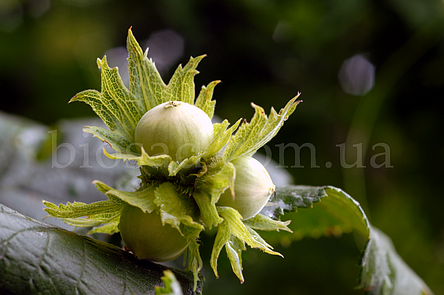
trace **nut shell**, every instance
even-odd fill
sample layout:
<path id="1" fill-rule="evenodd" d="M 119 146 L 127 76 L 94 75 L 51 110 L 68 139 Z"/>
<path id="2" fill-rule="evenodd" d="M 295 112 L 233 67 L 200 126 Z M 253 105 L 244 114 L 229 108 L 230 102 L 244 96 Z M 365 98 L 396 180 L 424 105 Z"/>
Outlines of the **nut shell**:
<path id="1" fill-rule="evenodd" d="M 158 105 L 150 110 L 142 117 L 137 126 L 135 132 L 135 141 L 138 145 L 142 145 L 145 151 L 151 156 L 166 154 L 170 155 L 174 161 L 180 162 L 185 159 L 195 155 L 204 150 L 211 142 L 213 138 L 213 126 L 211 120 L 205 112 L 193 105 L 179 101 L 171 101 Z"/>
<path id="2" fill-rule="evenodd" d="M 162 225 L 160 215 L 154 211 L 150 213 L 145 213 L 139 208 L 130 205 L 126 205 L 122 210 L 119 226 L 121 236 L 127 248 L 131 250 L 138 259 L 144 259 L 157 262 L 163 262 L 170 261 L 180 256 L 187 247 L 188 243 L 184 237 L 174 228 L 168 224 Z"/>
<path id="3" fill-rule="evenodd" d="M 236 169 L 236 176 L 234 184 L 234 199 L 229 189 L 226 190 L 220 197 L 217 203 L 218 206 L 228 206 L 237 210 L 242 216 L 244 220 L 253 217 L 262 210 L 275 190 L 275 186 L 272 181 L 265 167 L 257 160 L 249 156 L 241 156 L 232 161 Z"/>

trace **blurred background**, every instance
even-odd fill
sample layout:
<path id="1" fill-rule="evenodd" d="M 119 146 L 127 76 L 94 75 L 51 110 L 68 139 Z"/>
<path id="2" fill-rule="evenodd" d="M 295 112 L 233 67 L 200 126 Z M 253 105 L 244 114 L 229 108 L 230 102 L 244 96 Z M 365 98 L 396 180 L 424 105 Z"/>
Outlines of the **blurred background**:
<path id="1" fill-rule="evenodd" d="M 273 106 L 278 110 L 300 91 L 302 102 L 275 138 L 261 151 L 289 172 L 294 184 L 331 185 L 342 188 L 361 203 L 372 223 L 390 236 L 398 252 L 436 294 L 444 294 L 444 226 L 443 217 L 444 200 L 441 189 L 444 173 L 444 99 L 444 2 L 440 0 L 314 0 L 260 1 L 246 0 L 226 1 L 196 0 L 192 1 L 42 0 L 1 0 L 0 5 L 0 148 L 1 201 L 30 216 L 35 208 L 24 209 L 13 197 L 18 188 L 29 187 L 30 182 L 38 183 L 32 189 L 36 204 L 47 195 L 58 195 L 57 186 L 47 185 L 37 193 L 35 188 L 58 172 L 28 176 L 20 163 L 9 160 L 18 149 L 6 142 L 17 137 L 10 132 L 19 126 L 38 126 L 21 137 L 22 148 L 32 145 L 36 147 L 35 162 L 52 156 L 47 149 L 53 135 L 46 130 L 75 127 L 75 136 L 85 139 L 81 131 L 84 121 L 96 117 L 90 107 L 81 103 L 67 104 L 70 98 L 84 89 L 100 89 L 100 75 L 95 59 L 107 55 L 110 66 L 118 66 L 123 79 L 127 81 L 125 40 L 130 27 L 143 49 L 150 47 L 149 54 L 167 82 L 179 63 L 185 64 L 190 56 L 207 55 L 198 68 L 201 74 L 196 76 L 196 90 L 214 80 L 223 80 L 215 89 L 216 115 L 233 123 L 240 117 L 250 119 L 253 114 L 250 101 L 268 110 Z M 216 280 L 209 267 L 211 239 L 203 240 L 205 294 L 364 294 L 357 289 L 359 251 L 350 233 L 338 237 L 314 237 L 274 245 L 286 258 L 272 257 L 254 250 L 244 253 L 245 282 L 242 286 L 232 272 L 223 253 L 219 261 L 220 279 Z M 88 188 L 76 181 L 69 189 L 73 200 L 79 195 L 90 201 L 89 191 L 95 190 L 89 181 L 98 178 L 110 184 L 116 178 L 91 175 L 87 177 Z M 32 141 L 36 131 L 42 137 Z M 69 142 L 69 135 L 62 140 Z"/>

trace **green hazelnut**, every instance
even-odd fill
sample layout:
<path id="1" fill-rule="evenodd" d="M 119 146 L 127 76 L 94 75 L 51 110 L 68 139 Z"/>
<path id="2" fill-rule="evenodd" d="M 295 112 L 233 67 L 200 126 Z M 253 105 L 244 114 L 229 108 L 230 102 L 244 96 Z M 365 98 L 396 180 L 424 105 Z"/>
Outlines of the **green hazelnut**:
<path id="1" fill-rule="evenodd" d="M 119 226 L 121 236 L 127 248 L 131 250 L 138 259 L 144 259 L 157 262 L 163 262 L 170 261 L 180 256 L 188 246 L 188 242 L 179 232 L 179 231 L 168 224 L 162 224 L 160 215 L 154 211 L 150 213 L 144 213 L 140 208 L 130 205 L 126 205 L 122 210 Z"/>
<path id="2" fill-rule="evenodd" d="M 237 210 L 242 216 L 244 220 L 255 216 L 264 207 L 275 190 L 275 186 L 272 181 L 265 167 L 257 160 L 249 156 L 242 156 L 233 160 L 232 163 L 235 167 L 236 171 L 236 177 L 234 183 L 234 196 L 232 196 L 231 191 L 228 189 L 221 195 L 217 203 L 218 206 L 228 206 Z"/>
<path id="3" fill-rule="evenodd" d="M 135 131 L 135 141 L 138 145 L 142 145 L 145 151 L 151 156 L 166 154 L 170 155 L 173 160 L 180 162 L 185 159 L 195 155 L 202 151 L 210 144 L 213 139 L 213 126 L 211 120 L 205 112 L 193 105 L 179 101 L 169 101 L 153 108 L 146 113 L 140 120 Z"/>

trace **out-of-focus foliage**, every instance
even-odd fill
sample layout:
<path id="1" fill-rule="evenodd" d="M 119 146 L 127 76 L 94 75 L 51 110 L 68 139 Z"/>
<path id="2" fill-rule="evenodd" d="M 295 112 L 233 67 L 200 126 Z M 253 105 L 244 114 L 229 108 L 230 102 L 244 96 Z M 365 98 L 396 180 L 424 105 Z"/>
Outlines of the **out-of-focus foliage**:
<path id="1" fill-rule="evenodd" d="M 444 293 L 444 226 L 441 210 L 444 206 L 440 185 L 444 170 L 443 104 L 442 93 L 444 82 L 444 4 L 441 0 L 313 1 L 302 0 L 280 1 L 181 1 L 177 0 L 153 1 L 81 0 L 4 0 L 0 5 L 0 110 L 52 125 L 63 118 L 94 116 L 89 107 L 82 104 L 66 104 L 73 95 L 86 88 L 100 89 L 100 77 L 95 60 L 106 53 L 111 67 L 117 65 L 122 75 L 126 67 L 125 36 L 130 25 L 142 46 L 150 46 L 149 54 L 160 68 L 165 79 L 170 77 L 177 62 L 185 63 L 189 56 L 208 55 L 198 68 L 203 74 L 196 76 L 196 86 L 205 85 L 214 80 L 222 80 L 215 90 L 216 114 L 232 121 L 252 111 L 248 103 L 252 101 L 266 108 L 283 105 L 300 90 L 304 101 L 279 134 L 262 151 L 291 172 L 297 184 L 340 186 L 360 202 L 374 225 L 390 236 L 399 254 L 436 294 Z M 241 287 L 226 264 L 217 266 L 221 279 L 215 280 L 208 272 L 204 288 L 208 294 L 245 294 L 264 289 L 270 280 L 279 283 L 281 294 L 360 294 L 351 288 L 357 285 L 358 268 L 355 260 L 359 255 L 351 235 L 345 235 L 340 239 L 332 238 L 306 239 L 296 242 L 283 241 L 275 249 L 286 258 L 270 257 L 251 250 L 243 259 L 246 282 Z M 359 159 L 366 168 L 348 168 Z M 8 160 L 2 148 L 0 152 L 0 164 Z M 203 238 L 202 250 L 211 253 Z M 299 154 L 295 151 L 305 143 Z M 44 189 L 50 194 L 51 186 Z"/>

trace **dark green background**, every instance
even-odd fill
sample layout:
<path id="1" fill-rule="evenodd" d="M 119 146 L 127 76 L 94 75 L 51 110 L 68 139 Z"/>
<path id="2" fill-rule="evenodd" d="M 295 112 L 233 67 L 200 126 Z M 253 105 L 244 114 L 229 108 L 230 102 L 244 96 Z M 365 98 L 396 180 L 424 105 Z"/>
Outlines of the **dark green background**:
<path id="1" fill-rule="evenodd" d="M 362 204 L 372 223 L 391 237 L 399 253 L 436 294 L 444 294 L 444 225 L 442 214 L 444 199 L 440 188 L 444 173 L 443 101 L 444 71 L 444 3 L 439 0 L 386 0 L 366 1 L 362 0 L 216 1 L 197 0 L 193 1 L 39 0 L 26 1 L 6 0 L 0 6 L 0 110 L 50 125 L 61 119 L 95 116 L 85 103 L 66 104 L 78 92 L 89 88 L 100 89 L 100 76 L 95 60 L 109 49 L 124 46 L 128 28 L 132 26 L 134 35 L 143 46 L 152 34 L 170 28 L 184 39 L 183 54 L 163 76 L 167 81 L 178 63 L 187 63 L 189 56 L 208 55 L 198 67 L 201 74 L 195 77 L 197 89 L 214 80 L 223 80 L 215 89 L 216 114 L 234 123 L 240 116 L 249 119 L 254 112 L 249 103 L 253 101 L 268 110 L 272 106 L 279 109 L 300 90 L 304 101 L 269 145 L 273 159 L 288 167 L 297 184 L 320 185 L 328 184 L 343 188 Z M 221 256 L 220 279 L 216 281 L 206 262 L 204 291 L 208 294 L 261 294 L 274 289 L 280 294 L 362 294 L 352 288 L 357 285 L 359 252 L 350 234 L 339 238 L 306 239 L 294 242 L 289 247 L 275 246 L 286 258 L 272 257 L 257 251 L 247 251 L 244 263 L 245 284 L 241 286 Z M 349 95 L 343 91 L 337 78 L 343 61 L 357 54 L 362 54 L 376 67 L 376 82 L 374 88 L 364 96 Z M 346 151 L 349 165 L 356 159 L 356 149 L 351 146 L 362 143 L 366 146 L 365 168 L 346 169 L 341 166 L 339 145 L 348 141 L 350 145 Z M 311 144 L 315 147 L 317 168 L 313 167 L 308 149 L 303 149 L 300 157 L 302 168 L 292 168 L 296 155 L 290 147 L 280 156 L 278 145 L 282 143 Z M 377 143 L 383 143 L 390 147 L 390 168 L 371 167 L 370 158 L 383 150 L 371 149 Z M 204 261 L 208 261 L 211 240 L 203 240 Z M 357 131 L 353 137 L 347 137 L 351 128 Z M 117 65 L 110 58 L 109 65 Z"/>

